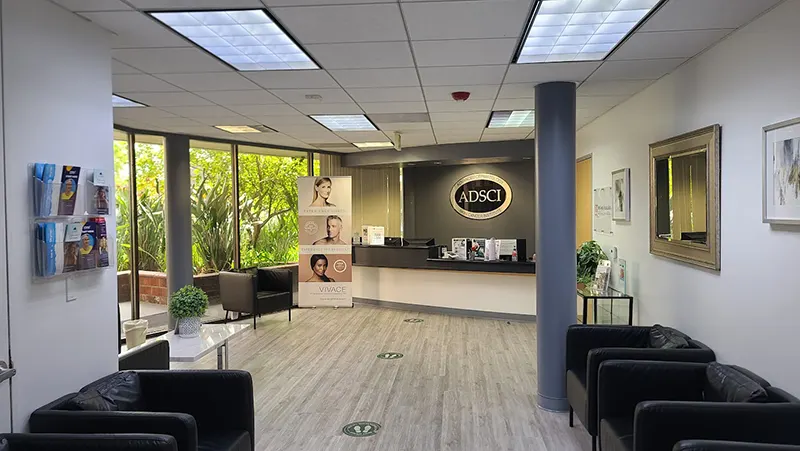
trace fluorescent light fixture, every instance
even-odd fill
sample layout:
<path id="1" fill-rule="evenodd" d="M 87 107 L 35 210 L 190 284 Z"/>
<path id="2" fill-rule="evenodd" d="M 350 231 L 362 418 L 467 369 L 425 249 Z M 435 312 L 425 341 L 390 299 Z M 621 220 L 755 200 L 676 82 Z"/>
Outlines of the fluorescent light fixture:
<path id="1" fill-rule="evenodd" d="M 383 142 L 362 142 L 354 143 L 352 144 L 361 149 L 382 148 L 394 148 L 394 143 L 387 141 Z"/>
<path id="2" fill-rule="evenodd" d="M 114 108 L 119 107 L 146 107 L 146 105 L 139 103 L 123 97 L 119 96 L 115 94 L 112 94 L 112 105 Z"/>
<path id="3" fill-rule="evenodd" d="M 332 131 L 373 131 L 377 130 L 373 123 L 364 115 L 311 115 L 310 117 L 327 128 Z"/>
<path id="4" fill-rule="evenodd" d="M 488 124 L 487 128 L 501 128 L 524 127 L 534 127 L 535 121 L 535 115 L 533 110 L 516 110 L 512 111 L 493 111 Z"/>
<path id="5" fill-rule="evenodd" d="M 264 133 L 275 132 L 268 127 L 261 125 L 216 125 L 215 128 L 231 133 L 235 134 L 252 133 Z"/>
<path id="6" fill-rule="evenodd" d="M 307 69 L 319 69 L 319 67 L 295 42 L 263 9 L 180 12 L 150 12 L 151 16 L 239 71 L 253 71 Z"/>
<path id="7" fill-rule="evenodd" d="M 596 61 L 605 59 L 612 50 L 659 4 L 662 0 L 538 0 L 530 26 L 516 58 L 516 63 L 562 62 L 572 61 Z"/>

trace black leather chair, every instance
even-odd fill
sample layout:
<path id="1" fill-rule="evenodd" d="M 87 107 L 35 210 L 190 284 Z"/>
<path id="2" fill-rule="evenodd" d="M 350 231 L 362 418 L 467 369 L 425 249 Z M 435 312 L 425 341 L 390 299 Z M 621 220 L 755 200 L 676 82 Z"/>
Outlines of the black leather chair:
<path id="1" fill-rule="evenodd" d="M 175 437 L 178 451 L 195 451 L 202 450 L 251 451 L 255 450 L 253 388 L 251 375 L 245 371 L 227 370 L 204 370 L 174 371 L 132 371 L 115 373 L 86 386 L 80 392 L 67 395 L 32 412 L 29 422 L 30 431 L 36 433 L 70 433 L 81 434 L 104 433 L 108 434 L 131 433 L 163 434 Z"/>
<path id="2" fill-rule="evenodd" d="M 174 438 L 167 435 L 145 434 L 3 434 L 0 438 L 0 451 L 85 451 L 89 450 L 96 451 L 178 451 L 177 445 Z"/>
<path id="3" fill-rule="evenodd" d="M 712 362 L 707 364 L 698 363 L 612 360 L 604 362 L 599 368 L 598 409 L 600 443 L 603 451 L 671 451 L 680 440 L 697 439 L 767 443 L 800 444 L 800 400 L 744 369 Z"/>
<path id="4" fill-rule="evenodd" d="M 716 441 L 691 440 L 682 441 L 675 445 L 672 451 L 800 451 L 800 446 L 773 444 L 762 444 L 738 442 Z"/>
<path id="5" fill-rule="evenodd" d="M 145 343 L 132 349 L 122 352 L 119 356 L 119 371 L 136 370 L 170 370 L 169 351 L 169 342 L 165 340 L 154 340 Z"/>
<path id="6" fill-rule="evenodd" d="M 658 325 L 648 327 L 630 326 L 574 325 L 567 330 L 566 385 L 570 408 L 570 426 L 573 426 L 573 415 L 577 415 L 581 422 L 592 437 L 593 450 L 596 450 L 598 431 L 597 406 L 597 378 L 599 367 L 605 361 L 614 359 L 701 362 L 710 362 L 715 360 L 715 353 L 704 344 L 676 330 Z"/>
<path id="7" fill-rule="evenodd" d="M 277 268 L 251 268 L 239 272 L 227 271 L 219 273 L 220 292 L 223 308 L 226 312 L 226 322 L 231 312 L 253 314 L 253 326 L 255 330 L 257 326 L 256 320 L 259 315 L 288 309 L 289 321 L 291 321 L 291 309 L 293 305 L 294 281 L 294 272 L 289 269 Z"/>

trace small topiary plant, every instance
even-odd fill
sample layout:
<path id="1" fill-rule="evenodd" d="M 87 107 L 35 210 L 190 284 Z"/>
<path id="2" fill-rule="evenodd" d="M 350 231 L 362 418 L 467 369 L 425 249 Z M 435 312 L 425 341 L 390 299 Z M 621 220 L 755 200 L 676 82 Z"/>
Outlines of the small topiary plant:
<path id="1" fill-rule="evenodd" d="M 208 307 L 208 297 L 204 291 L 192 285 L 187 285 L 174 292 L 170 297 L 168 309 L 171 316 L 177 319 L 197 317 L 202 317 L 205 313 Z"/>

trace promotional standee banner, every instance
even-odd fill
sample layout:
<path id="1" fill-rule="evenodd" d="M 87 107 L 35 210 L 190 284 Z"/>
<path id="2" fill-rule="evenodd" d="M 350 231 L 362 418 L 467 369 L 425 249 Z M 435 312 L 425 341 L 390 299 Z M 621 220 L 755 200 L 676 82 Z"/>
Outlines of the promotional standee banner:
<path id="1" fill-rule="evenodd" d="M 300 248 L 299 259 L 299 295 L 298 306 L 303 307 L 328 306 L 333 307 L 352 306 L 351 284 L 352 280 L 352 248 L 349 240 L 352 235 L 352 186 L 351 177 L 299 177 L 298 181 L 299 241 Z"/>

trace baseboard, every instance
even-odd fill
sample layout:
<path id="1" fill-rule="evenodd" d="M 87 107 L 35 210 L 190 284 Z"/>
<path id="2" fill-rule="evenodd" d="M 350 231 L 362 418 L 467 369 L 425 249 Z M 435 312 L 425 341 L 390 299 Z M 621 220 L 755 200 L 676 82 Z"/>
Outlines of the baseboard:
<path id="1" fill-rule="evenodd" d="M 439 314 L 480 318 L 510 321 L 529 322 L 536 322 L 536 315 L 519 314 L 462 309 L 402 303 L 396 302 L 354 297 L 353 303 L 365 304 L 400 310 Z"/>

